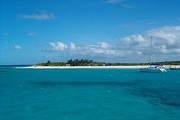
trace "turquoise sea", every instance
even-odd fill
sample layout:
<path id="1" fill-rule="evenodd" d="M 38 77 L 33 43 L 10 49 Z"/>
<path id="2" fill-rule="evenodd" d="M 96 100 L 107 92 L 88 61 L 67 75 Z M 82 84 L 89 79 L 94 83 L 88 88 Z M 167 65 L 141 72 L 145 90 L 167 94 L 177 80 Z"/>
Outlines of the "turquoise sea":
<path id="1" fill-rule="evenodd" d="M 33 69 L 14 69 L 15 66 L 0 66 L 0 120 L 180 120 L 180 71 L 170 70 L 166 73 L 141 73 L 136 69 Z"/>

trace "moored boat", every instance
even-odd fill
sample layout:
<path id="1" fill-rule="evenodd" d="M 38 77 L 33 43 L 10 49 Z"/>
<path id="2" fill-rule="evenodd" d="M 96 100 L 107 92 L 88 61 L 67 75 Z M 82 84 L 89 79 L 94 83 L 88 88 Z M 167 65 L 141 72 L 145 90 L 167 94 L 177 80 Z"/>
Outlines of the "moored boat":
<path id="1" fill-rule="evenodd" d="M 153 64 L 150 64 L 150 66 L 146 68 L 140 68 L 140 70 L 138 71 L 143 72 L 157 72 L 155 73 L 163 72 L 167 72 L 163 66 L 163 65 L 155 63 L 151 63 Z"/>
<path id="2" fill-rule="evenodd" d="M 163 65 L 157 63 L 153 63 L 151 62 L 152 60 L 152 54 L 151 52 L 150 58 L 150 66 L 146 68 L 140 68 L 139 71 L 142 72 L 167 72 L 163 66 Z M 151 37 L 151 50 L 152 52 L 152 35 Z"/>
<path id="3" fill-rule="evenodd" d="M 180 70 L 180 68 L 175 67 L 171 67 L 170 65 L 169 69 L 172 70 Z"/>

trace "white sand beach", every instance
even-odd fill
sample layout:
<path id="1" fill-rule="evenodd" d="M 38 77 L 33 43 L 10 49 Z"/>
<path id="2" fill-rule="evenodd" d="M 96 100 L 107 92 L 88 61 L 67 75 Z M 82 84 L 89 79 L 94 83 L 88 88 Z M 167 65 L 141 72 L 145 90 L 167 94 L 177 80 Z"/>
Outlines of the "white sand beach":
<path id="1" fill-rule="evenodd" d="M 35 66 L 21 67 L 16 67 L 18 68 L 33 69 L 132 69 L 130 68 L 135 69 L 141 68 L 148 67 L 148 65 L 140 65 L 138 66 Z M 165 68 L 169 68 L 170 66 L 173 67 L 180 68 L 180 65 L 164 65 Z"/>

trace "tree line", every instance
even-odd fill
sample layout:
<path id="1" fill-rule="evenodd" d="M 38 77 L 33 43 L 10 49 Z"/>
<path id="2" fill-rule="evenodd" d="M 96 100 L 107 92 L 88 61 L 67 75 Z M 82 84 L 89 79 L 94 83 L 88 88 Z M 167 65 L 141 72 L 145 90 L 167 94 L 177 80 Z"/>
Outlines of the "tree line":
<path id="1" fill-rule="evenodd" d="M 35 64 L 38 66 L 124 66 L 139 65 L 149 65 L 149 63 L 114 63 L 98 62 L 94 62 L 93 60 L 85 59 L 71 59 L 66 62 L 52 62 L 49 60 L 45 63 L 41 63 Z M 163 62 L 157 62 L 164 65 L 180 65 L 180 61 L 167 61 Z"/>

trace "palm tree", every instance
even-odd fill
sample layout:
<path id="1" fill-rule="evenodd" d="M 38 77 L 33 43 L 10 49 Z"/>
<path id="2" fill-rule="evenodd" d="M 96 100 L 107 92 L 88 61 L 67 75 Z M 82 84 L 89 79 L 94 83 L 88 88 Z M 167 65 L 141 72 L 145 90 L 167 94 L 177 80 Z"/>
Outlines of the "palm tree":
<path id="1" fill-rule="evenodd" d="M 45 63 L 45 66 L 50 66 L 51 64 L 50 60 L 49 59 L 47 63 Z"/>

